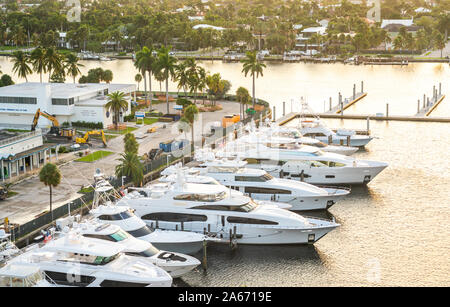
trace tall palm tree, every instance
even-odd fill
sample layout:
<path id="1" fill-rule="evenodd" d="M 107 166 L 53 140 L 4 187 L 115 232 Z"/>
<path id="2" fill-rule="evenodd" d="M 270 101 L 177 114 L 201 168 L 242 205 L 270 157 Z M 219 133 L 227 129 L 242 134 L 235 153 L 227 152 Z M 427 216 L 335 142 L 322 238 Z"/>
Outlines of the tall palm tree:
<path id="1" fill-rule="evenodd" d="M 166 95 L 167 113 L 169 113 L 169 105 L 168 84 L 169 78 L 174 78 L 175 74 L 175 70 L 177 59 L 171 55 L 170 54 L 171 47 L 162 46 L 158 51 L 158 60 L 156 65 L 157 71 L 161 71 L 164 77 L 164 79 L 166 83 Z"/>
<path id="2" fill-rule="evenodd" d="M 198 107 L 194 104 L 192 104 L 187 107 L 184 111 L 183 117 L 183 121 L 189 124 L 190 125 L 191 135 L 191 152 L 195 151 L 194 150 L 194 123 L 196 119 L 199 112 Z"/>
<path id="3" fill-rule="evenodd" d="M 147 78 L 146 76 L 148 72 L 149 78 L 150 103 L 150 110 L 152 106 L 152 85 L 151 81 L 152 77 L 152 74 L 154 70 L 155 64 L 157 61 L 156 57 L 155 57 L 153 48 L 149 48 L 145 46 L 141 50 L 136 53 L 136 60 L 135 65 L 144 77 L 144 81 L 145 93 L 146 103 L 148 98 L 147 94 L 146 83 Z"/>
<path id="4" fill-rule="evenodd" d="M 117 165 L 115 169 L 115 173 L 118 178 L 125 176 L 131 178 L 132 182 L 136 185 L 141 185 L 143 178 L 143 166 L 138 157 L 136 153 L 132 152 L 126 152 L 121 154 L 121 158 L 119 158 L 120 164 Z"/>
<path id="5" fill-rule="evenodd" d="M 60 72 L 63 70 L 63 63 L 61 55 L 55 48 L 51 47 L 45 49 L 45 65 L 46 69 L 49 74 L 49 82 L 52 75 L 53 71 Z"/>
<path id="6" fill-rule="evenodd" d="M 240 103 L 240 107 L 241 113 L 242 118 L 244 118 L 245 112 L 245 104 L 249 103 L 250 97 L 249 93 L 247 89 L 243 87 L 239 87 L 236 92 L 236 100 Z"/>
<path id="7" fill-rule="evenodd" d="M 13 72 L 17 74 L 20 78 L 25 78 L 26 82 L 28 82 L 27 77 L 27 75 L 31 74 L 32 70 L 29 65 L 30 61 L 29 56 L 25 53 L 22 51 L 15 51 L 13 54 L 13 64 L 14 62 L 13 68 Z"/>
<path id="8" fill-rule="evenodd" d="M 260 62 L 257 56 L 256 52 L 247 52 L 246 57 L 240 61 L 243 63 L 243 67 L 242 72 L 245 74 L 246 78 L 249 72 L 253 79 L 252 94 L 253 103 L 253 107 L 255 107 L 256 100 L 255 97 L 255 78 L 259 78 L 259 75 L 263 76 L 263 69 L 267 67 L 266 66 L 265 64 Z"/>
<path id="9" fill-rule="evenodd" d="M 114 114 L 114 124 L 116 129 L 120 119 L 120 112 L 123 111 L 127 110 L 128 106 L 128 101 L 124 98 L 125 94 L 122 92 L 115 91 L 117 92 L 110 93 L 107 97 L 108 97 L 108 101 L 105 106 L 105 107 L 108 111 L 112 111 Z"/>
<path id="10" fill-rule="evenodd" d="M 52 187 L 56 187 L 60 184 L 61 180 L 61 174 L 58 168 L 55 164 L 49 163 L 47 163 L 41 170 L 39 174 L 39 178 L 41 182 L 42 182 L 47 186 L 49 187 L 50 193 L 50 210 L 52 219 L 52 223 L 53 221 L 52 199 Z"/>
<path id="11" fill-rule="evenodd" d="M 187 69 L 187 65 L 186 61 L 185 61 L 175 66 L 175 79 L 178 83 L 177 87 L 179 91 L 182 87 L 183 89 L 185 98 L 187 98 L 187 90 L 186 90 L 188 83 L 189 77 Z"/>
<path id="12" fill-rule="evenodd" d="M 140 89 L 140 83 L 142 80 L 142 75 L 139 73 L 135 75 L 135 80 L 138 84 L 138 92 Z"/>
<path id="13" fill-rule="evenodd" d="M 41 47 L 37 47 L 31 52 L 30 59 L 33 66 L 34 71 L 40 74 L 40 81 L 42 84 L 42 77 L 43 73 L 46 73 L 45 58 L 45 52 L 43 48 Z"/>
<path id="14" fill-rule="evenodd" d="M 70 53 L 65 57 L 64 61 L 64 65 L 67 70 L 67 74 L 72 77 L 73 77 L 73 83 L 75 83 L 76 77 L 81 74 L 80 67 L 84 67 L 84 65 L 80 63 L 79 64 L 79 59 L 75 54 L 71 53 Z"/>

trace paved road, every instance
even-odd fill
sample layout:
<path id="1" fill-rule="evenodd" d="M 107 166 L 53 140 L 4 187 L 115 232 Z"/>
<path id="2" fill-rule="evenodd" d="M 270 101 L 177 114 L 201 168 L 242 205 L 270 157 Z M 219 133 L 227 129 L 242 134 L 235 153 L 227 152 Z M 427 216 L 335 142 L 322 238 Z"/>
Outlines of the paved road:
<path id="1" fill-rule="evenodd" d="M 89 186 L 93 181 L 94 172 L 98 167 L 105 175 L 114 175 L 114 170 L 121 152 L 123 152 L 123 134 L 109 141 L 107 150 L 116 153 L 91 163 L 87 163 L 71 161 L 60 166 L 62 177 L 61 184 L 53 190 L 53 200 L 55 209 L 71 200 L 79 197 L 78 191 L 84 186 Z M 37 215 L 49 209 L 49 189 L 40 182 L 38 176 L 34 176 L 23 181 L 12 187 L 12 190 L 18 192 L 19 194 L 7 200 L 0 202 L 0 219 L 8 217 L 10 222 L 21 224 L 25 223 L 32 219 Z M 178 128 L 178 123 L 163 123 L 157 122 L 150 126 L 143 126 L 132 132 L 136 135 L 141 135 L 145 137 L 137 140 L 140 144 L 139 154 L 142 155 L 154 148 L 158 148 L 160 142 L 167 141 L 180 136 Z M 209 113 L 200 113 L 199 127 L 194 128 L 200 131 L 202 126 L 205 126 L 209 122 L 220 121 L 224 115 L 228 114 L 239 113 L 239 106 L 237 103 L 223 102 L 223 110 Z M 154 107 L 165 113 L 166 104 L 159 104 Z M 159 127 L 155 133 L 147 134 L 147 130 L 153 126 Z M 103 149 L 101 145 L 94 145 L 92 151 L 99 149 Z M 190 140 L 190 133 L 186 136 Z M 170 107 L 172 111 L 173 102 Z M 166 124 L 166 128 L 161 127 Z"/>
<path id="2" fill-rule="evenodd" d="M 441 57 L 441 51 L 439 50 L 434 50 L 429 54 L 428 55 L 426 54 L 430 51 L 426 51 L 422 56 L 426 57 L 435 58 Z M 449 40 L 446 45 L 446 46 L 443 50 L 442 56 L 445 58 L 446 56 L 450 57 L 450 40 Z"/>

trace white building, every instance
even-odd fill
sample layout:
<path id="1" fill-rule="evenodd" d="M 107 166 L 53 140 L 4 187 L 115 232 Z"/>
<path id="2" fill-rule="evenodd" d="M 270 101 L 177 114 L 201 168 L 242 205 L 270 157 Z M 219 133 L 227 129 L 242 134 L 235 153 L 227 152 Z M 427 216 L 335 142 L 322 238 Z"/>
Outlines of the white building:
<path id="1" fill-rule="evenodd" d="M 35 113 L 39 109 L 55 116 L 60 123 L 81 121 L 97 123 L 102 122 L 105 129 L 113 123 L 113 114 L 106 110 L 105 106 L 108 101 L 106 95 L 117 91 L 125 93 L 125 97 L 128 102 L 128 109 L 120 114 L 121 121 L 124 116 L 130 114 L 131 108 L 131 95 L 136 89 L 135 84 L 107 84 L 103 83 L 91 84 L 49 83 L 29 83 L 25 83 L 12 85 L 0 88 L 0 127 L 5 128 L 9 128 L 30 129 Z M 38 127 L 43 128 L 47 128 L 53 124 L 45 118 L 40 117 Z"/>
<path id="2" fill-rule="evenodd" d="M 411 17 L 411 19 L 383 19 L 382 21 L 381 28 L 385 29 L 384 28 L 390 25 L 399 25 L 407 27 L 414 25 L 414 21 Z"/>

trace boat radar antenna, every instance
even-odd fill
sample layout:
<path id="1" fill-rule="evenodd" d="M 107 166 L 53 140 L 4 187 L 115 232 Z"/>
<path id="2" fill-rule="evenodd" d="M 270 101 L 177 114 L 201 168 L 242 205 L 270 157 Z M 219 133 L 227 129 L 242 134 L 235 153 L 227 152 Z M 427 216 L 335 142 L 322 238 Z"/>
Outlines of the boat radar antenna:
<path id="1" fill-rule="evenodd" d="M 302 96 L 300 101 L 301 107 L 300 113 L 299 114 L 300 122 L 300 126 L 301 126 L 303 122 L 307 122 L 312 121 L 307 117 L 313 117 L 315 120 L 320 121 L 320 117 L 316 114 L 315 113 L 309 105 L 305 98 Z"/>

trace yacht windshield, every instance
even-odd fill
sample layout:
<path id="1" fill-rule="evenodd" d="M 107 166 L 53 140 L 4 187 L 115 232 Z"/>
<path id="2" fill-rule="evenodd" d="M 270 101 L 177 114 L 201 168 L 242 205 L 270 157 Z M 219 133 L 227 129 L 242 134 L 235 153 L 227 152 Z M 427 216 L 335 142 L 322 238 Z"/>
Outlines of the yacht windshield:
<path id="1" fill-rule="evenodd" d="M 271 175 L 267 173 L 266 174 L 259 176 L 236 176 L 235 179 L 237 181 L 256 182 L 266 182 L 272 180 L 274 177 Z"/>
<path id="2" fill-rule="evenodd" d="M 250 200 L 248 203 L 239 207 L 241 210 L 238 211 L 245 212 L 250 212 L 257 208 L 258 207 L 258 203 L 257 205 L 253 200 Z"/>
<path id="3" fill-rule="evenodd" d="M 111 238 L 116 242 L 119 242 L 124 240 L 128 238 L 128 234 L 124 231 L 122 230 L 120 230 L 108 236 Z"/>
<path id="4" fill-rule="evenodd" d="M 158 254 L 160 251 L 152 245 L 152 246 L 145 250 L 141 252 L 127 252 L 126 255 L 132 256 L 147 257 L 151 257 Z"/>
<path id="5" fill-rule="evenodd" d="M 97 256 L 93 263 L 95 265 L 105 265 L 115 260 L 120 254 L 118 254 L 108 257 Z"/>

